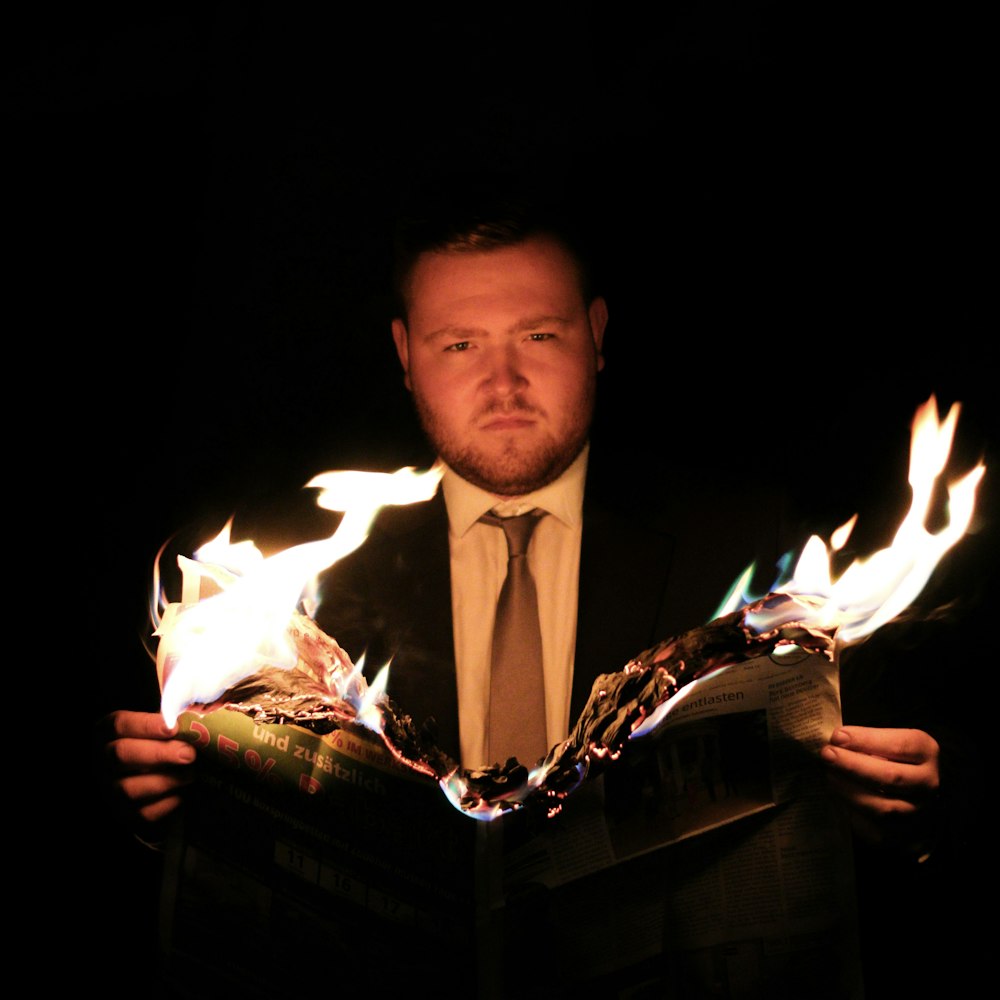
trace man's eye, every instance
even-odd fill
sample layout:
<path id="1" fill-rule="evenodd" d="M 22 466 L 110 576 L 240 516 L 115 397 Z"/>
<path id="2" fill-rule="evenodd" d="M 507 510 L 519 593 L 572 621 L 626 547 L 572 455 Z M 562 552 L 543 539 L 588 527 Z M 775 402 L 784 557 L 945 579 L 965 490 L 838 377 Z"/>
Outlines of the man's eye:
<path id="1" fill-rule="evenodd" d="M 456 352 L 462 352 L 467 350 L 471 346 L 469 341 L 464 341 L 448 345 L 445 349 L 445 351 Z"/>
<path id="2" fill-rule="evenodd" d="M 552 333 L 543 332 L 545 333 L 533 333 L 529 335 L 529 340 L 539 342 L 552 339 L 555 335 Z"/>

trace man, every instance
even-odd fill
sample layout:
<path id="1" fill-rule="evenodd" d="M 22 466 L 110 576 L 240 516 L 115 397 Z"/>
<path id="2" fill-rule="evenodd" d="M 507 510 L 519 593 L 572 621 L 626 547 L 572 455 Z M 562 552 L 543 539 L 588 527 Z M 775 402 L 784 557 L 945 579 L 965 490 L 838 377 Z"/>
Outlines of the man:
<path id="1" fill-rule="evenodd" d="M 441 496 L 423 509 L 386 512 L 365 551 L 333 568 L 324 586 L 320 622 L 354 655 L 367 648 L 369 663 L 394 657 L 389 680 L 399 704 L 416 717 L 435 716 L 440 744 L 469 767 L 507 757 L 506 747 L 488 750 L 492 621 L 508 564 L 503 533 L 479 519 L 491 510 L 543 509 L 526 555 L 537 589 L 543 651 L 545 729 L 535 757 L 567 734 L 574 677 L 589 683 L 594 674 L 654 641 L 667 559 L 663 544 L 583 514 L 586 448 L 607 313 L 604 300 L 581 295 L 582 269 L 557 239 L 544 232 L 510 243 L 518 228 L 511 222 L 507 235 L 485 231 L 434 237 L 457 249 L 417 254 L 401 281 L 404 302 L 392 331 L 406 380 L 431 443 L 447 465 Z M 622 558 L 598 572 L 581 566 L 600 546 L 614 545 Z M 635 573 L 638 558 L 662 579 Z M 579 598 L 589 608 L 579 615 L 577 582 L 587 581 Z M 579 630 L 605 633 L 589 639 L 577 634 Z M 607 639 L 625 631 L 616 647 Z"/>
<path id="2" fill-rule="evenodd" d="M 591 294 L 586 262 L 559 228 L 516 210 L 510 216 L 424 231 L 403 255 L 398 281 L 403 305 L 391 328 L 404 375 L 428 439 L 448 465 L 443 496 L 419 511 L 388 512 L 367 546 L 332 572 L 319 621 L 355 658 L 364 647 L 373 648 L 369 663 L 394 653 L 391 693 L 414 718 L 434 717 L 440 744 L 469 766 L 490 762 L 487 748 L 491 623 L 507 566 L 503 535 L 477 518 L 492 507 L 511 515 L 526 507 L 545 509 L 527 552 L 537 587 L 542 635 L 546 746 L 564 737 L 597 672 L 612 669 L 665 634 L 661 630 L 670 544 L 583 505 L 587 442 L 608 314 L 604 300 Z M 843 726 L 821 753 L 861 835 L 875 841 L 890 840 L 919 856 L 927 847 L 939 779 L 939 743 L 923 729 Z M 195 752 L 154 714 L 118 712 L 109 717 L 108 752 L 116 770 L 115 787 L 142 825 L 155 825 L 178 805 Z"/>
<path id="3" fill-rule="evenodd" d="M 470 767 L 505 757 L 488 744 L 492 629 L 508 560 L 501 531 L 477 519 L 488 509 L 518 515 L 524 506 L 544 509 L 527 551 L 539 599 L 545 705 L 543 749 L 562 738 L 583 707 L 593 679 L 678 629 L 699 623 L 684 603 L 688 599 L 687 568 L 707 547 L 701 527 L 720 518 L 699 518 L 699 529 L 670 536 L 595 503 L 595 459 L 587 447 L 609 311 L 591 289 L 587 262 L 561 228 L 515 211 L 438 228 L 419 227 L 400 253 L 398 314 L 391 327 L 403 374 L 428 438 L 449 467 L 438 496 L 428 503 L 383 510 L 367 543 L 326 575 L 318 621 L 355 658 L 367 650 L 366 663 L 379 664 L 392 657 L 389 693 L 448 753 Z M 927 878 L 950 883 L 949 868 L 916 863 L 936 841 L 942 799 L 938 739 L 948 743 L 925 684 L 898 684 L 892 669 L 874 690 L 865 690 L 873 671 L 861 671 L 862 684 L 844 682 L 844 725 L 820 754 L 860 836 L 873 847 L 858 852 L 863 951 L 871 996 L 921 977 L 903 915 L 922 914 L 953 899 L 947 884 L 927 890 Z M 181 803 L 196 753 L 153 713 L 116 712 L 106 721 L 112 784 L 144 840 L 158 840 L 160 822 Z M 948 787 L 964 769 L 952 743 Z M 744 520 L 726 525 L 732 538 L 744 531 Z M 961 947 L 960 924 L 949 940 Z M 723 544 L 721 534 L 712 536 L 711 550 Z"/>

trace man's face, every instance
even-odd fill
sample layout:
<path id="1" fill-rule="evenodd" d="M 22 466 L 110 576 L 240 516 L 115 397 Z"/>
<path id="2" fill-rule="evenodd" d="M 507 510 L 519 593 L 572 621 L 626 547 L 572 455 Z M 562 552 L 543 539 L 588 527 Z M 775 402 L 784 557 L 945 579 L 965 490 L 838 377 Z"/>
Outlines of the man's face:
<path id="1" fill-rule="evenodd" d="M 586 441 L 593 410 L 596 373 L 604 364 L 600 352 L 607 314 L 603 299 L 585 304 L 572 258 L 557 242 L 539 236 L 512 247 L 480 252 L 427 253 L 418 260 L 410 280 L 408 326 L 398 319 L 392 323 L 396 346 L 426 434 L 446 462 L 467 480 L 497 495 L 518 496 L 553 481 L 573 462 Z"/>

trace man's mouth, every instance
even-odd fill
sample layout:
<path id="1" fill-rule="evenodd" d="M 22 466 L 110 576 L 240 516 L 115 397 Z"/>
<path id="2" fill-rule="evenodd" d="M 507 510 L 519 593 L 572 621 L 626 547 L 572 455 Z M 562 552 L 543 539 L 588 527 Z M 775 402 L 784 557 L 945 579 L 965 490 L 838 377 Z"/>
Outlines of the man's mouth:
<path id="1" fill-rule="evenodd" d="M 518 397 L 500 402 L 496 402 L 484 408 L 478 419 L 477 424 L 480 430 L 493 431 L 505 431 L 521 429 L 534 426 L 542 415 L 540 410 Z"/>
<path id="2" fill-rule="evenodd" d="M 535 418 L 529 416 L 513 414 L 515 415 L 499 415 L 490 417 L 480 424 L 480 429 L 488 431 L 500 431 L 515 430 L 532 426 L 536 423 Z"/>

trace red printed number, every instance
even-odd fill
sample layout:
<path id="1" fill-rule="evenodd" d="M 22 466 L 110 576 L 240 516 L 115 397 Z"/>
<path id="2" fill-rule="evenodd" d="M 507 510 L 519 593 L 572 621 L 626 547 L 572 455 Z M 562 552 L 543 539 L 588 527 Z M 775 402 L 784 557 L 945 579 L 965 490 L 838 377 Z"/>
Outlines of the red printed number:
<path id="1" fill-rule="evenodd" d="M 248 748 L 243 755 L 243 760 L 247 768 L 259 777 L 263 778 L 271 771 L 276 762 L 274 758 L 269 758 L 263 762 L 258 752 L 252 748 Z M 235 768 L 239 767 L 239 743 L 221 734 L 218 737 L 218 751 L 223 760 L 229 765 Z"/>
<path id="2" fill-rule="evenodd" d="M 210 743 L 210 732 L 202 723 L 194 721 L 190 721 L 190 732 L 195 735 L 194 745 L 198 747 L 208 747 Z"/>

